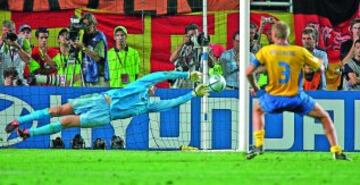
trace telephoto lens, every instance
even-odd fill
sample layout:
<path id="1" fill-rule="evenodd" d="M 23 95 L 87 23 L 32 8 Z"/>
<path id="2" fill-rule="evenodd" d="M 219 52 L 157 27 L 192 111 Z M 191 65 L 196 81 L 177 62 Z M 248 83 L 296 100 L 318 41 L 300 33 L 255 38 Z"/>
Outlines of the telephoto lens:
<path id="1" fill-rule="evenodd" d="M 35 75 L 35 85 L 39 85 L 56 86 L 65 86 L 66 78 L 65 80 L 65 75 Z"/>

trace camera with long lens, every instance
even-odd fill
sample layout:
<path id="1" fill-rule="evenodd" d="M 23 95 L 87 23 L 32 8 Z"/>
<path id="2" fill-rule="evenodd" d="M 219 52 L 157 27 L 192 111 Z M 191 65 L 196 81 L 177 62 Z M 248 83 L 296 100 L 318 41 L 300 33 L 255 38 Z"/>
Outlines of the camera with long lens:
<path id="1" fill-rule="evenodd" d="M 210 42 L 210 38 L 209 34 L 206 38 L 205 35 L 205 34 L 206 33 L 202 32 L 198 35 L 197 40 L 197 41 L 200 45 L 201 46 L 207 46 Z"/>
<path id="2" fill-rule="evenodd" d="M 67 80 L 67 75 L 62 75 L 56 74 L 44 75 L 38 74 L 30 77 L 28 80 L 29 85 L 33 85 L 50 86 L 71 86 L 73 85 L 73 81 L 70 80 L 70 83 L 68 78 Z M 66 65 L 72 65 L 76 63 L 76 60 L 74 56 L 73 56 L 71 52 L 70 55 Z M 75 53 L 74 51 L 73 53 Z"/>
<path id="3" fill-rule="evenodd" d="M 64 75 L 59 75 L 55 74 L 53 75 L 35 75 L 31 77 L 30 76 L 29 83 L 31 85 L 37 85 L 54 86 L 65 86 L 66 84 L 66 76 Z"/>
<path id="4" fill-rule="evenodd" d="M 186 43 L 184 44 L 189 45 L 190 45 L 194 47 L 194 48 L 198 48 L 202 46 L 208 45 L 210 41 L 210 37 L 205 38 L 205 34 L 202 32 L 197 36 L 195 35 L 191 36 L 190 40 Z"/>
<path id="5" fill-rule="evenodd" d="M 9 40 L 13 42 L 17 40 L 17 38 L 18 38 L 16 34 L 12 32 L 8 32 L 6 35 L 6 40 Z"/>

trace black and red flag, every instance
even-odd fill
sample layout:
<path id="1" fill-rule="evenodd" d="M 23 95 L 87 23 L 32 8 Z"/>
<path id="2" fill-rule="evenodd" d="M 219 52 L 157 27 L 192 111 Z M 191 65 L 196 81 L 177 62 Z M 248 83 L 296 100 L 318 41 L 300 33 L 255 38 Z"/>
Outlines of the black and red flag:
<path id="1" fill-rule="evenodd" d="M 327 89 L 334 90 L 338 89 L 338 86 L 341 86 L 341 79 L 342 77 L 339 73 L 342 67 L 342 63 L 340 59 L 340 50 L 341 44 L 352 37 L 350 33 L 349 26 L 352 19 L 360 17 L 359 4 L 359 0 L 294 0 L 294 25 L 296 44 L 301 45 L 301 31 L 309 24 L 313 24 L 319 29 L 319 46 L 327 52 L 329 61 L 329 65 L 326 72 L 327 84 Z"/>
<path id="2" fill-rule="evenodd" d="M 360 17 L 359 4 L 359 0 L 331 0 L 333 1 L 325 0 L 294 0 L 294 24 L 296 43 L 301 45 L 301 33 L 304 27 L 308 24 L 315 24 L 319 28 L 320 38 L 319 36 L 320 47 L 325 49 L 328 53 L 330 59 L 335 60 L 339 59 L 339 51 L 341 43 L 346 40 L 351 38 L 349 31 L 349 24 L 353 18 Z"/>

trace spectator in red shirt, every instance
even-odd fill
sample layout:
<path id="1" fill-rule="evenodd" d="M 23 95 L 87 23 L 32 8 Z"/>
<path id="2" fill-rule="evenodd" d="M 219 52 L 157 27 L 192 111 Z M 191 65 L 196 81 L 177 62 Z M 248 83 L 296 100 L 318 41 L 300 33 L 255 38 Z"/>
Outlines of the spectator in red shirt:
<path id="1" fill-rule="evenodd" d="M 29 62 L 29 67 L 30 73 L 35 75 L 39 74 L 44 75 L 56 74 L 57 71 L 56 64 L 52 59 L 57 55 L 58 51 L 57 49 L 51 48 L 48 47 L 48 41 L 49 33 L 47 29 L 45 28 L 39 28 L 35 33 L 35 35 L 38 41 L 39 46 L 34 47 L 32 51 L 32 59 L 30 63 Z"/>

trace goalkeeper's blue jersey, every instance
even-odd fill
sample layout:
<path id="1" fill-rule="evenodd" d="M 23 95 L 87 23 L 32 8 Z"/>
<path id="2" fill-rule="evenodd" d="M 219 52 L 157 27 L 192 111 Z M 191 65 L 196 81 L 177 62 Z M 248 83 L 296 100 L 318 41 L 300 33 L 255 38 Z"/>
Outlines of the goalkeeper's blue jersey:
<path id="1" fill-rule="evenodd" d="M 130 84 L 122 89 L 112 89 L 103 93 L 111 98 L 110 113 L 112 120 L 126 118 L 134 116 L 145 113 L 152 112 L 161 111 L 169 109 L 191 100 L 193 96 L 191 92 L 179 97 L 174 99 L 153 101 L 150 101 L 148 91 L 150 87 L 160 82 L 167 80 L 172 80 L 176 79 L 181 78 L 187 79 L 189 74 L 186 72 L 170 71 L 172 72 L 158 72 L 147 75 Z"/>

